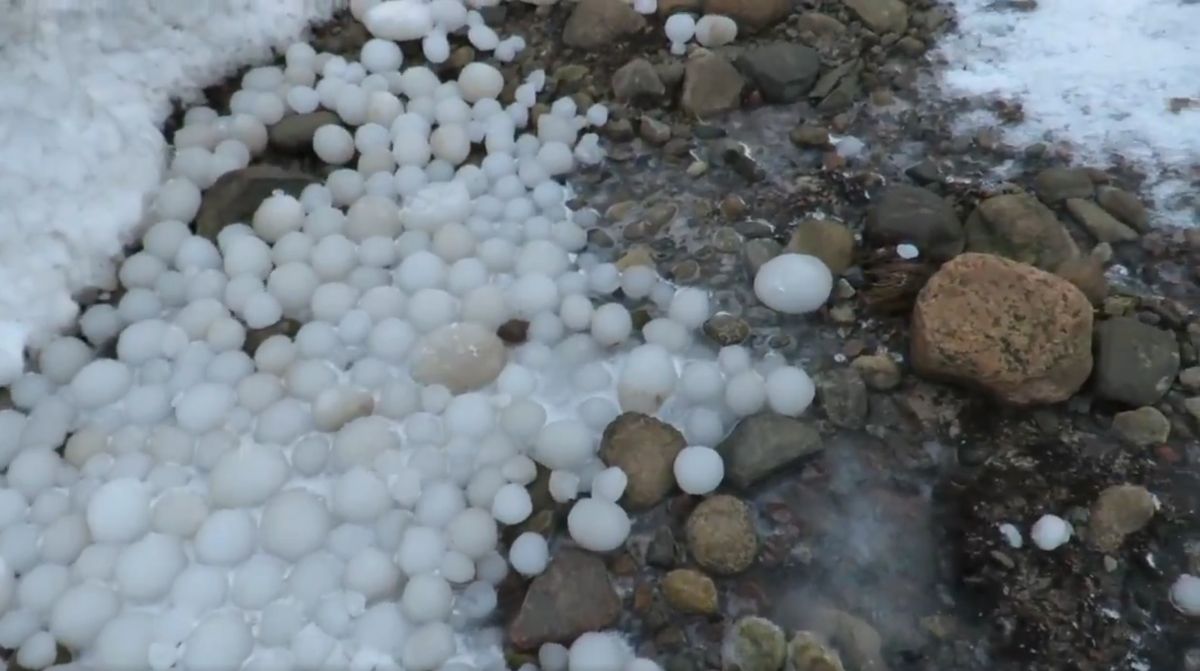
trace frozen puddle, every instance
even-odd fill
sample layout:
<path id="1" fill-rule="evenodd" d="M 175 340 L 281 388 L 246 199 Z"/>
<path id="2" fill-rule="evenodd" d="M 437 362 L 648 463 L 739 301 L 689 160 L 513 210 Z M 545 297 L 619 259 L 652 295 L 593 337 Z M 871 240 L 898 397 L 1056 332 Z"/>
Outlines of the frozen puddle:
<path id="1" fill-rule="evenodd" d="M 1200 25 L 1200 4 L 1174 0 L 1039 0 L 1033 10 L 998 9 L 996 0 L 952 0 L 958 14 L 958 31 L 945 37 L 939 49 L 947 64 L 941 80 L 944 91 L 953 96 L 993 96 L 1022 102 L 1026 120 L 1014 127 L 1004 126 L 1011 144 L 1026 145 L 1043 141 L 1068 141 L 1078 161 L 1106 165 L 1117 155 L 1133 161 L 1150 176 L 1151 193 L 1160 209 L 1176 209 L 1173 199 L 1189 188 L 1192 167 L 1200 162 L 1200 41 L 1196 37 L 1196 26 Z M 1194 217 L 1178 211 L 1171 219 L 1175 223 L 1194 224 Z M 994 121 L 973 116 L 966 124 L 982 124 Z"/>

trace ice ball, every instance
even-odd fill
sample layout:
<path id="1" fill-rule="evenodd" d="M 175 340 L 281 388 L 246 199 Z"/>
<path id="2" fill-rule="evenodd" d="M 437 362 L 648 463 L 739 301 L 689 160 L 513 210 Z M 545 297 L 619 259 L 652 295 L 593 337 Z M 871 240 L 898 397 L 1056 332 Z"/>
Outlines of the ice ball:
<path id="1" fill-rule="evenodd" d="M 832 291 L 832 274 L 821 260 L 812 256 L 800 254 L 782 254 L 765 263 L 759 270 L 754 281 L 754 293 L 767 307 L 788 314 L 800 314 L 812 312 L 824 305 Z"/>
<path id="2" fill-rule="evenodd" d="M 621 546 L 630 533 L 631 523 L 625 511 L 615 503 L 594 498 L 583 498 L 574 505 L 568 515 L 568 530 L 573 540 L 584 549 L 596 552 L 608 552 Z"/>
<path id="3" fill-rule="evenodd" d="M 1042 516 L 1032 527 L 1030 536 L 1036 546 L 1045 551 L 1051 551 L 1068 542 L 1073 532 L 1071 525 L 1063 519 L 1055 515 L 1048 514 Z"/>
<path id="4" fill-rule="evenodd" d="M 694 495 L 703 495 L 711 493 L 718 487 L 724 476 L 724 464 L 722 458 L 714 449 L 704 446 L 689 446 L 680 451 L 674 462 L 673 468 L 676 481 L 682 491 Z"/>

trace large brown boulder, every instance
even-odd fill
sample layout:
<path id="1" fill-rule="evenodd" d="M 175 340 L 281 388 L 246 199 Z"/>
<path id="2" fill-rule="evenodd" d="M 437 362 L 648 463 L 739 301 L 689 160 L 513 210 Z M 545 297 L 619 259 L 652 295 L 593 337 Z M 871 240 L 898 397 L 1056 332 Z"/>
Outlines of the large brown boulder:
<path id="1" fill-rule="evenodd" d="M 984 389 L 1002 401 L 1020 405 L 1060 402 L 1067 399 L 1087 381 L 1093 366 L 1091 343 L 1093 312 L 1087 297 L 1069 281 L 1025 264 L 986 254 L 966 253 L 943 265 L 920 292 L 913 312 L 911 355 L 913 365 L 920 374 Z"/>

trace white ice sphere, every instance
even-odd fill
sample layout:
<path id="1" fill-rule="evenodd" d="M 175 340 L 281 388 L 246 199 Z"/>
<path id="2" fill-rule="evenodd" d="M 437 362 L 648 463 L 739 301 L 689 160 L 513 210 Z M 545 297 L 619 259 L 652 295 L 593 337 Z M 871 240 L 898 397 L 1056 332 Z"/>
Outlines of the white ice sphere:
<path id="1" fill-rule="evenodd" d="M 703 495 L 711 493 L 718 487 L 724 476 L 724 463 L 721 457 L 714 449 L 704 446 L 689 446 L 680 451 L 674 462 L 673 469 L 676 480 L 681 490 L 691 495 Z"/>
<path id="2" fill-rule="evenodd" d="M 410 577 L 404 588 L 400 603 L 403 612 L 410 622 L 423 623 L 443 620 L 449 615 L 453 602 L 453 594 L 449 582 L 444 578 L 433 573 L 426 573 Z"/>
<path id="3" fill-rule="evenodd" d="M 204 433 L 219 427 L 236 404 L 237 399 L 233 389 L 227 385 L 215 383 L 200 383 L 188 389 L 175 401 L 175 418 L 181 428 L 194 434 Z"/>
<path id="4" fill-rule="evenodd" d="M 355 201 L 347 212 L 345 224 L 345 234 L 347 238 L 360 243 L 374 236 L 393 238 L 401 233 L 401 226 L 396 205 L 390 198 L 379 196 L 365 195 Z"/>
<path id="5" fill-rule="evenodd" d="M 1020 530 L 1014 525 L 1010 523 L 1003 523 L 998 526 L 998 530 L 1009 546 L 1015 549 L 1020 549 L 1023 545 L 1023 539 Z"/>
<path id="6" fill-rule="evenodd" d="M 99 633 L 95 641 L 94 652 L 97 666 L 108 669 L 144 669 L 150 662 L 150 650 L 155 638 L 156 621 L 154 616 L 144 613 L 125 613 L 107 622 Z"/>
<path id="7" fill-rule="evenodd" d="M 352 468 L 341 475 L 334 484 L 332 500 L 332 511 L 342 519 L 354 522 L 363 522 L 375 519 L 388 508 L 391 498 L 386 485 L 374 472 L 361 468 Z"/>
<path id="8" fill-rule="evenodd" d="M 632 318 L 628 310 L 623 306 L 617 303 L 608 303 L 595 309 L 591 322 L 591 334 L 596 341 L 605 346 L 613 346 L 623 343 L 632 333 Z"/>
<path id="9" fill-rule="evenodd" d="M 764 378 L 756 371 L 751 369 L 740 372 L 730 377 L 725 387 L 725 398 L 726 406 L 736 415 L 740 417 L 753 414 L 761 410 L 767 401 L 767 393 Z"/>
<path id="10" fill-rule="evenodd" d="M 554 470 L 549 477 L 548 490 L 553 500 L 559 503 L 565 503 L 575 499 L 578 495 L 581 483 L 581 479 L 579 475 L 573 472 L 565 470 Z"/>
<path id="11" fill-rule="evenodd" d="M 825 264 L 816 257 L 800 254 L 783 254 L 767 262 L 759 269 L 754 282 L 755 294 L 766 306 L 780 312 L 791 314 L 801 314 L 815 311 L 825 304 L 832 289 L 832 276 Z"/>
<path id="12" fill-rule="evenodd" d="M 546 424 L 538 434 L 531 456 L 541 464 L 551 469 L 559 469 L 572 470 L 580 467 L 592 458 L 594 453 L 594 438 L 590 429 L 582 422 L 577 419 L 565 419 Z"/>
<path id="13" fill-rule="evenodd" d="M 348 162 L 353 158 L 355 151 L 353 138 L 349 131 L 339 125 L 333 124 L 327 124 L 317 129 L 313 136 L 313 151 L 323 161 L 331 165 L 342 165 Z"/>
<path id="14" fill-rule="evenodd" d="M 685 43 L 691 40 L 695 34 L 696 26 L 696 20 L 691 14 L 685 13 L 674 13 L 665 22 L 665 33 L 669 41 L 676 43 Z"/>
<path id="15" fill-rule="evenodd" d="M 672 320 L 677 322 L 690 329 L 697 329 L 710 317 L 710 306 L 708 293 L 701 289 L 686 287 L 676 290 L 668 309 L 668 317 Z"/>
<path id="16" fill-rule="evenodd" d="M 1200 578 L 1187 574 L 1181 574 L 1171 586 L 1169 594 L 1170 601 L 1175 608 L 1186 615 L 1192 617 L 1200 617 Z"/>
<path id="17" fill-rule="evenodd" d="M 161 218 L 186 222 L 190 222 L 195 216 L 199 209 L 201 201 L 201 193 L 199 187 L 185 178 L 173 178 L 166 181 L 159 189 L 154 202 L 154 210 Z"/>
<path id="18" fill-rule="evenodd" d="M 399 45 L 391 40 L 375 38 L 367 41 L 363 46 L 360 53 L 360 61 L 368 72 L 375 73 L 389 72 L 398 70 L 403 62 L 403 55 Z"/>
<path id="19" fill-rule="evenodd" d="M 104 625 L 117 614 L 120 608 L 120 601 L 115 593 L 109 588 L 97 582 L 85 582 L 69 588 L 57 601 L 49 616 L 49 631 L 59 643 L 76 650 L 85 648 L 91 644 Z"/>
<path id="20" fill-rule="evenodd" d="M 652 660 L 647 658 L 641 658 L 640 657 L 632 660 L 625 666 L 624 671 L 663 671 L 661 666 Z"/>
<path id="21" fill-rule="evenodd" d="M 514 540 L 509 549 L 509 560 L 514 570 L 523 576 L 529 577 L 541 574 L 545 569 L 549 560 L 549 551 L 546 539 L 540 534 L 533 532 L 524 532 Z"/>
<path id="22" fill-rule="evenodd" d="M 252 226 L 255 233 L 268 242 L 275 243 L 287 233 L 300 230 L 304 222 L 305 213 L 302 204 L 294 197 L 282 192 L 277 192 L 263 200 L 254 213 L 252 219 Z"/>
<path id="23" fill-rule="evenodd" d="M 1038 519 L 1031 529 L 1030 536 L 1036 546 L 1040 549 L 1046 551 L 1051 551 L 1068 542 L 1072 535 L 1073 530 L 1070 524 L 1060 517 L 1051 514 L 1047 514 Z"/>
<path id="24" fill-rule="evenodd" d="M 278 490 L 288 477 L 288 465 L 279 449 L 250 443 L 245 443 L 234 449 L 227 451 L 219 458 L 209 474 L 209 493 L 212 503 L 219 507 L 247 507 L 260 505 Z"/>
<path id="25" fill-rule="evenodd" d="M 446 34 L 440 30 L 435 29 L 422 37 L 422 53 L 429 62 L 437 64 L 443 63 L 449 58 L 450 52 L 450 45 Z"/>
<path id="26" fill-rule="evenodd" d="M 370 33 L 375 37 L 398 41 L 408 41 L 422 38 L 434 28 L 433 15 L 428 5 L 417 0 L 387 0 L 367 10 L 363 17 L 363 22 Z"/>
<path id="27" fill-rule="evenodd" d="M 242 613 L 235 611 L 220 611 L 210 614 L 196 626 L 184 643 L 180 664 L 183 671 L 233 671 L 240 669 L 253 650 L 254 640 L 251 630 Z"/>
<path id="28" fill-rule="evenodd" d="M 110 359 L 98 359 L 83 366 L 70 382 L 70 392 L 76 404 L 83 408 L 95 408 L 114 402 L 124 396 L 132 384 L 133 374 L 125 363 Z"/>
<path id="29" fill-rule="evenodd" d="M 447 535 L 450 548 L 472 559 L 479 559 L 494 549 L 498 541 L 498 532 L 495 520 L 491 514 L 480 508 L 471 507 L 459 512 L 451 521 L 447 528 Z"/>
<path id="30" fill-rule="evenodd" d="M 702 46 L 710 48 L 723 46 L 734 41 L 737 36 L 737 24 L 732 18 L 722 15 L 708 14 L 703 16 L 696 22 L 695 35 L 697 42 Z"/>
<path id="31" fill-rule="evenodd" d="M 607 631 L 603 632 L 588 632 L 581 635 L 572 643 L 569 653 L 568 671 L 623 671 L 628 663 L 632 660 L 633 655 L 628 645 L 617 632 Z"/>
<path id="32" fill-rule="evenodd" d="M 455 652 L 455 632 L 450 626 L 442 622 L 431 622 L 413 630 L 404 644 L 402 659 L 404 669 L 411 671 L 432 671 L 442 666 Z"/>
<path id="33" fill-rule="evenodd" d="M 71 572 L 67 567 L 55 564 L 40 564 L 26 572 L 15 587 L 16 600 L 20 607 L 38 613 L 47 613 L 59 597 L 71 584 Z M 0 607 L 6 609 L 12 604 L 13 586 L 11 570 L 8 570 L 0 579 Z"/>
<path id="34" fill-rule="evenodd" d="M 608 552 L 621 546 L 629 535 L 631 528 L 631 522 L 626 512 L 615 503 L 594 498 L 584 498 L 575 503 L 568 515 L 568 530 L 573 540 L 582 548 L 596 552 Z"/>
<path id="35" fill-rule="evenodd" d="M 407 575 L 413 575 L 435 571 L 440 566 L 446 551 L 445 538 L 441 531 L 425 526 L 413 525 L 408 527 L 405 531 L 396 555 L 396 560 L 402 571 Z"/>
<path id="36" fill-rule="evenodd" d="M 123 598 L 133 602 L 150 602 L 165 596 L 170 590 L 175 579 L 188 563 L 182 544 L 177 538 L 152 532 L 140 540 L 122 549 L 117 558 L 114 570 L 116 584 Z"/>
<path id="37" fill-rule="evenodd" d="M 195 537 L 193 548 L 198 559 L 207 564 L 229 566 L 239 563 L 249 557 L 254 550 L 257 533 L 254 520 L 246 510 L 218 510 L 211 514 L 201 525 Z"/>
<path id="38" fill-rule="evenodd" d="M 815 385 L 809 376 L 800 368 L 789 366 L 779 366 L 767 374 L 765 387 L 767 404 L 776 413 L 788 416 L 799 416 L 810 406 L 815 397 Z"/>
<path id="39" fill-rule="evenodd" d="M 376 548 L 368 547 L 360 550 L 347 562 L 343 582 L 347 589 L 360 593 L 369 601 L 390 595 L 400 582 L 400 570 L 389 555 Z"/>
<path id="40" fill-rule="evenodd" d="M 508 525 L 516 525 L 527 519 L 532 512 L 533 507 L 529 492 L 522 486 L 515 483 L 510 483 L 505 485 L 498 490 L 492 503 L 492 516 L 501 523 Z"/>
<path id="41" fill-rule="evenodd" d="M 569 650 L 564 646 L 557 643 L 545 643 L 538 649 L 538 659 L 539 665 L 542 671 L 567 671 L 569 656 Z"/>
<path id="42" fill-rule="evenodd" d="M 294 561 L 315 550 L 324 544 L 332 526 L 332 518 L 327 508 L 315 494 L 301 489 L 290 489 L 282 492 L 273 497 L 263 509 L 259 527 L 260 541 L 264 549 L 286 560 Z"/>
<path id="43" fill-rule="evenodd" d="M 141 537 L 149 528 L 151 519 L 150 494 L 146 486 L 141 482 L 133 478 L 119 478 L 105 483 L 93 493 L 87 505 L 86 518 L 89 530 L 93 539 L 98 542 L 129 542 Z"/>
<path id="44" fill-rule="evenodd" d="M 458 83 L 465 101 L 472 103 L 488 98 L 493 99 L 498 98 L 503 87 L 503 76 L 498 69 L 488 64 L 479 62 L 474 62 L 465 66 L 461 71 L 458 78 Z"/>
<path id="45" fill-rule="evenodd" d="M 47 632 L 41 631 L 31 636 L 21 644 L 15 656 L 15 661 L 21 668 L 32 669 L 46 668 L 53 664 L 57 655 L 57 644 L 53 636 Z"/>
<path id="46" fill-rule="evenodd" d="M 635 347 L 627 356 L 620 369 L 617 388 L 620 405 L 623 410 L 653 414 L 667 397 L 674 391 L 678 377 L 672 355 L 661 346 L 650 344 Z"/>

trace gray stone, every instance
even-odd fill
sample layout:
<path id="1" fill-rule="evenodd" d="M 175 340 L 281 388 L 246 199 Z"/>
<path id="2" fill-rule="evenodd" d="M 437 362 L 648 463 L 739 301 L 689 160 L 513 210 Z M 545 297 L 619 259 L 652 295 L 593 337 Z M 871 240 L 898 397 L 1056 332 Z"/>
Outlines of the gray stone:
<path id="1" fill-rule="evenodd" d="M 723 57 L 713 52 L 701 52 L 690 59 L 685 67 L 682 93 L 680 103 L 685 110 L 699 117 L 706 117 L 738 108 L 745 81 L 739 71 Z"/>
<path id="2" fill-rule="evenodd" d="M 1118 413 L 1114 416 L 1112 428 L 1122 440 L 1135 447 L 1147 447 L 1164 443 L 1168 439 L 1171 427 L 1170 421 L 1158 410 L 1150 405 L 1136 409 Z"/>
<path id="3" fill-rule="evenodd" d="M 569 643 L 583 632 L 601 630 L 615 623 L 621 611 L 621 601 L 611 582 L 603 561 L 595 556 L 574 550 L 566 549 L 557 552 L 544 573 L 534 579 L 526 593 L 520 608 L 508 631 L 509 637 L 515 647 L 522 650 L 533 650 L 548 642 Z"/>
<path id="4" fill-rule="evenodd" d="M 647 60 L 640 58 L 635 58 L 614 72 L 612 79 L 612 86 L 615 98 L 622 101 L 630 101 L 639 99 L 660 98 L 665 94 L 666 89 L 655 67 Z"/>
<path id="5" fill-rule="evenodd" d="M 836 368 L 819 376 L 817 383 L 817 391 L 821 406 L 830 422 L 839 427 L 851 429 L 861 429 L 865 424 L 868 411 L 868 402 L 867 389 L 863 379 L 855 367 Z"/>
<path id="6" fill-rule="evenodd" d="M 317 129 L 328 124 L 341 125 L 341 120 L 337 114 L 328 110 L 319 110 L 310 113 L 292 115 L 284 118 L 269 129 L 269 138 L 271 145 L 283 151 L 298 153 L 303 153 L 312 151 L 312 140 Z"/>
<path id="7" fill-rule="evenodd" d="M 966 235 L 966 250 L 976 252 L 991 253 L 1053 272 L 1064 262 L 1079 255 L 1079 251 L 1066 228 L 1050 209 L 1029 194 L 1006 194 L 983 200 L 969 217 L 964 227 Z"/>
<path id="8" fill-rule="evenodd" d="M 1178 378 L 1181 385 L 1188 391 L 1193 392 L 1200 390 L 1200 366 L 1193 366 L 1180 371 Z"/>
<path id="9" fill-rule="evenodd" d="M 671 137 L 671 130 L 669 125 L 652 117 L 645 115 L 641 117 L 639 124 L 639 134 L 642 139 L 654 145 L 661 145 L 666 143 Z"/>
<path id="10" fill-rule="evenodd" d="M 1119 317 L 1102 322 L 1096 329 L 1095 393 L 1098 397 L 1132 406 L 1150 405 L 1159 401 L 1173 383 L 1180 366 L 1180 358 L 1177 341 L 1172 333 L 1143 323 L 1132 317 Z"/>
<path id="11" fill-rule="evenodd" d="M 1092 236 L 1102 243 L 1108 243 L 1132 241 L 1139 237 L 1137 231 L 1118 220 L 1101 207 L 1090 200 L 1072 198 L 1066 200 L 1066 206 L 1072 217 L 1086 228 Z"/>
<path id="12" fill-rule="evenodd" d="M 898 185 L 886 190 L 868 213 L 865 231 L 867 239 L 874 245 L 888 245 L 908 242 L 917 246 L 922 255 L 937 260 L 946 260 L 963 251 L 964 239 L 963 228 L 953 208 L 943 199 L 929 190 L 909 185 Z"/>
<path id="13" fill-rule="evenodd" d="M 1137 197 L 1123 190 L 1113 187 L 1105 186 L 1098 189 L 1097 200 L 1101 207 L 1120 220 L 1140 232 L 1146 232 L 1149 227 L 1149 217 L 1146 207 Z"/>
<path id="14" fill-rule="evenodd" d="M 1048 168 L 1037 175 L 1035 179 L 1035 189 L 1039 198 L 1047 204 L 1052 206 L 1057 205 L 1070 198 L 1092 198 L 1095 190 L 1094 185 L 1087 171 L 1082 169 L 1070 168 Z"/>
<path id="15" fill-rule="evenodd" d="M 262 201 L 277 190 L 298 197 L 306 186 L 318 181 L 315 177 L 296 171 L 291 171 L 268 165 L 257 165 L 226 173 L 204 192 L 200 208 L 196 217 L 196 233 L 215 242 L 217 234 L 226 226 L 233 223 L 250 223 L 253 215 Z"/>
<path id="16" fill-rule="evenodd" d="M 746 488 L 805 457 L 820 451 L 823 447 L 821 436 L 815 429 L 799 419 L 771 413 L 760 413 L 742 419 L 730 434 L 716 448 L 725 462 L 726 476 L 736 486 Z"/>
<path id="17" fill-rule="evenodd" d="M 761 266 L 781 253 L 783 248 L 779 243 L 772 239 L 766 238 L 760 238 L 746 242 L 742 249 L 743 260 L 751 277 L 756 275 Z"/>
<path id="18" fill-rule="evenodd" d="M 612 47 L 615 39 L 640 31 L 645 25 L 645 19 L 640 15 L 627 3 L 620 0 L 582 0 L 576 5 L 563 30 L 563 41 L 568 46 L 588 50 L 595 50 Z"/>
<path id="19" fill-rule="evenodd" d="M 738 65 L 757 86 L 766 101 L 776 103 L 790 103 L 800 100 L 809 93 L 816 81 L 820 71 L 820 56 L 816 50 L 796 43 L 777 41 L 749 49 L 738 58 Z"/>
<path id="20" fill-rule="evenodd" d="M 900 0 L 842 0 L 866 26 L 874 32 L 880 34 L 892 32 L 899 33 L 904 31 L 908 24 L 908 6 Z"/>

